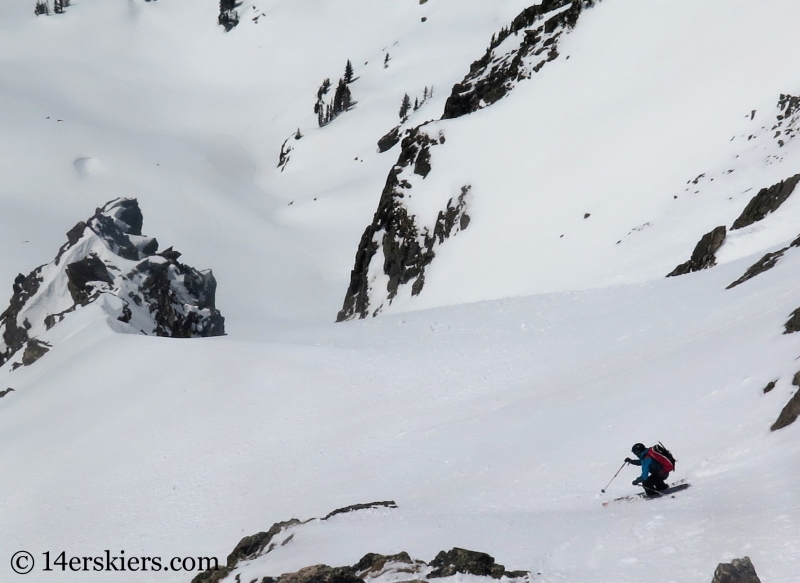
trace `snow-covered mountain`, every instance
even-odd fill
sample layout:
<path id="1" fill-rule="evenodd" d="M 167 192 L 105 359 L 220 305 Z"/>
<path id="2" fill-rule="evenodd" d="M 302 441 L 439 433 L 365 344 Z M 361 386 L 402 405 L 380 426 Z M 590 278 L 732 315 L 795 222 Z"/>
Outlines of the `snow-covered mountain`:
<path id="1" fill-rule="evenodd" d="M 5 234 L 0 266 L 0 434 L 0 581 L 15 577 L 10 561 L 24 550 L 36 561 L 26 580 L 324 583 L 458 582 L 618 583 L 624 581 L 723 583 L 754 569 L 764 582 L 795 583 L 800 553 L 800 493 L 794 485 L 798 456 L 800 295 L 793 270 L 800 265 L 800 5 L 794 0 L 325 0 L 125 0 L 0 2 L 0 232 Z M 601 493 L 635 443 L 662 440 L 679 458 L 674 477 L 692 485 L 671 499 L 602 504 L 637 491 L 628 467 Z M 127 570 L 104 569 L 107 553 Z M 66 562 L 43 569 L 63 551 Z M 224 568 L 207 572 L 211 556 Z"/>
<path id="2" fill-rule="evenodd" d="M 28 275 L 20 274 L 15 278 L 10 306 L 0 315 L 0 366 L 11 360 L 18 351 L 25 349 L 21 359 L 11 364 L 11 368 L 31 364 L 47 352 L 46 333 L 77 309 L 97 301 L 109 315 L 109 321 L 117 331 L 180 338 L 216 336 L 224 334 L 224 319 L 214 306 L 216 282 L 211 271 L 201 272 L 178 262 L 179 253 L 170 248 L 158 253 L 158 240 L 142 235 L 143 216 L 136 199 L 119 199 L 108 203 L 85 222 L 81 221 L 66 233 L 68 239 L 52 262 L 37 268 Z"/>

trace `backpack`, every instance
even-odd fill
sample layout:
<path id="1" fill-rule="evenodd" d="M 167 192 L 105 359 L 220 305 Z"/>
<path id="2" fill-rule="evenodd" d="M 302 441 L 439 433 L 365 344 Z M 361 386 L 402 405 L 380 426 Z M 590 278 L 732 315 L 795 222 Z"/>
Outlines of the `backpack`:
<path id="1" fill-rule="evenodd" d="M 648 450 L 646 456 L 651 458 L 662 466 L 667 473 L 671 472 L 675 470 L 676 461 L 672 453 L 660 442 Z"/>

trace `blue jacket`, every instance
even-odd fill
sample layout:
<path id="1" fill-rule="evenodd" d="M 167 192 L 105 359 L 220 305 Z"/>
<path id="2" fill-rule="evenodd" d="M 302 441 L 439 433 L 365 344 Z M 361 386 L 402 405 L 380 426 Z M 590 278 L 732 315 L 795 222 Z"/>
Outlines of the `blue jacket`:
<path id="1" fill-rule="evenodd" d="M 642 468 L 642 472 L 640 477 L 642 481 L 646 480 L 651 474 L 657 475 L 663 478 L 666 473 L 664 469 L 660 464 L 650 457 L 646 457 L 648 452 L 650 451 L 649 448 L 637 456 L 639 460 L 632 460 L 631 464 L 643 467 Z"/>

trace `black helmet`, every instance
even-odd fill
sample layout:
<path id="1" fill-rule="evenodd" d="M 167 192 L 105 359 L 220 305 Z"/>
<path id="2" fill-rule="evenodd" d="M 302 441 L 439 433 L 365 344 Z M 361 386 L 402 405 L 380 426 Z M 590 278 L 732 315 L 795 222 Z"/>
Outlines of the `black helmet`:
<path id="1" fill-rule="evenodd" d="M 638 456 L 646 450 L 646 447 L 641 443 L 635 443 L 637 444 L 633 445 L 632 450 L 631 450 L 634 454 Z"/>

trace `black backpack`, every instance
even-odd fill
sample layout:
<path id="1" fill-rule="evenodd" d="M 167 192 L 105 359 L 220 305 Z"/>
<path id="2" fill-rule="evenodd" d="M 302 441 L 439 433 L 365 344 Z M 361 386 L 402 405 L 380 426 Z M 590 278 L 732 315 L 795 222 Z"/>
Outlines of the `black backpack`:
<path id="1" fill-rule="evenodd" d="M 671 461 L 674 467 L 676 464 L 676 460 L 671 452 L 660 442 L 655 445 L 651 448 L 656 452 L 662 455 Z"/>

